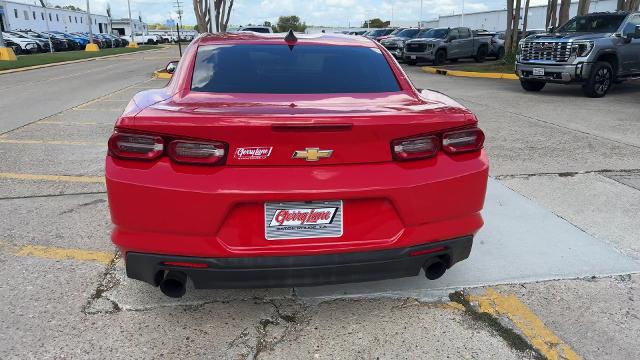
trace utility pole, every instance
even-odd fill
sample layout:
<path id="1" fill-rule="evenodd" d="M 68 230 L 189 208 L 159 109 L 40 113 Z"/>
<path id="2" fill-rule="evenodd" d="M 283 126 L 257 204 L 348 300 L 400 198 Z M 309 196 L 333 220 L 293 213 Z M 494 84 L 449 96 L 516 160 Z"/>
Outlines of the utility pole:
<path id="1" fill-rule="evenodd" d="M 464 16 L 465 6 L 465 2 L 466 1 L 462 0 L 462 5 L 461 22 L 461 26 L 464 26 Z"/>
<path id="2" fill-rule="evenodd" d="M 87 0 L 87 14 L 89 30 L 89 42 L 92 43 L 93 43 L 92 25 L 91 21 L 90 8 L 89 0 Z"/>
<path id="3" fill-rule="evenodd" d="M 89 30 L 89 43 L 86 45 L 85 50 L 86 51 L 94 52 L 99 51 L 99 47 L 93 42 L 92 25 L 90 12 L 89 1 L 89 0 L 86 1 L 87 7 L 87 15 Z"/>
<path id="4" fill-rule="evenodd" d="M 391 24 L 393 27 L 394 19 L 394 2 L 392 2 L 391 5 Z"/>
<path id="5" fill-rule="evenodd" d="M 182 12 L 183 14 L 182 7 L 182 2 L 179 0 L 175 0 L 175 4 L 174 6 L 178 15 L 178 23 L 176 24 L 177 32 L 177 39 L 179 50 L 180 58 L 182 55 L 180 39 L 180 27 L 182 27 Z"/>
<path id="6" fill-rule="evenodd" d="M 418 28 L 422 28 L 423 12 L 423 0 L 420 0 L 420 18 L 418 22 Z"/>
<path id="7" fill-rule="evenodd" d="M 49 25 L 49 21 L 48 17 L 49 15 L 47 12 L 47 8 L 46 6 L 43 6 L 45 14 L 45 18 L 47 34 L 48 39 L 50 48 L 50 52 L 53 53 L 54 51 L 53 45 L 51 40 L 51 36 L 49 33 L 50 29 Z M 43 4 L 44 5 L 44 1 Z"/>
<path id="8" fill-rule="evenodd" d="M 131 40 L 128 46 L 128 47 L 132 48 L 136 48 L 138 47 L 134 39 L 134 29 L 131 15 L 131 11 L 130 0 L 127 0 L 128 6 L 129 21 L 130 29 L 130 34 Z"/>

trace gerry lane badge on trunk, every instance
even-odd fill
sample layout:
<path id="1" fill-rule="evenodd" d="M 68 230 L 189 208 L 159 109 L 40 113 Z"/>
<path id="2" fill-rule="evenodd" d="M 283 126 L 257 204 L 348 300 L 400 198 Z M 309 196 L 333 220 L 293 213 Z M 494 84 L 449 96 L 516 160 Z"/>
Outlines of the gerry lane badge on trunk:
<path id="1" fill-rule="evenodd" d="M 234 153 L 234 158 L 241 160 L 255 160 L 264 159 L 270 156 L 272 151 L 273 147 L 238 147 Z"/>

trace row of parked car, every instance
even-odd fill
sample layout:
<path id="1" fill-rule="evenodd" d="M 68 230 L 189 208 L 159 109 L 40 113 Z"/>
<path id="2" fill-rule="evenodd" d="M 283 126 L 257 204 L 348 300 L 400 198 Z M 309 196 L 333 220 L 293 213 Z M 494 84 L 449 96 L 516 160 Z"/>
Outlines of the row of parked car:
<path id="1" fill-rule="evenodd" d="M 30 30 L 18 30 L 14 31 L 7 31 L 2 33 L 4 41 L 8 47 L 11 47 L 16 54 L 29 54 L 41 52 L 50 52 L 52 46 L 54 52 L 77 50 L 83 50 L 90 41 L 88 33 L 82 33 L 78 32 L 70 33 L 55 31 L 42 32 Z M 127 46 L 129 42 L 125 39 L 111 34 L 92 34 L 92 41 L 101 48 L 120 47 Z"/>
<path id="2" fill-rule="evenodd" d="M 399 60 L 411 65 L 421 62 L 431 62 L 435 65 L 441 65 L 447 61 L 456 61 L 462 58 L 473 58 L 477 61 L 483 61 L 488 57 L 500 59 L 505 55 L 505 32 L 491 32 L 484 30 L 473 30 L 463 27 L 455 28 L 384 28 L 365 31 L 345 31 L 344 34 L 360 35 L 379 42 L 386 48 Z M 523 38 L 542 30 L 530 30 L 519 35 Z"/>

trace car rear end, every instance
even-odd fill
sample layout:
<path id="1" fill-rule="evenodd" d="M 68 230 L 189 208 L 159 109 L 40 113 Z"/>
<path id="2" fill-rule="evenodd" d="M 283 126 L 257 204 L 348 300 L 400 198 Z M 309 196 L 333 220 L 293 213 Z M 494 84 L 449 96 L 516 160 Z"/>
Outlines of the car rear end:
<path id="1" fill-rule="evenodd" d="M 469 255 L 474 234 L 479 230 L 489 167 L 482 147 L 484 137 L 473 114 L 445 96 L 434 92 L 418 93 L 389 55 L 369 40 L 350 37 L 288 41 L 276 37 L 244 34 L 200 38 L 188 48 L 168 88 L 138 93 L 116 124 L 106 161 L 106 181 L 114 229 L 112 239 L 125 257 L 128 276 L 158 286 L 169 296 L 182 296 L 187 277 L 199 288 L 299 286 L 415 276 L 424 268 L 428 277 L 437 278 L 448 268 Z"/>

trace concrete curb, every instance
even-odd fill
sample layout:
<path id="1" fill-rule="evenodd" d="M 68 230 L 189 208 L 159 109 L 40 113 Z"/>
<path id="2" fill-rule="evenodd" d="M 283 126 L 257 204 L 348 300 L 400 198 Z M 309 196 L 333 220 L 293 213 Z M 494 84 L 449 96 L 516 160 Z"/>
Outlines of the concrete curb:
<path id="1" fill-rule="evenodd" d="M 60 62 L 38 65 L 13 69 L 9 69 L 0 71 L 0 75 L 19 72 L 27 71 L 56 66 L 97 60 L 104 59 L 145 52 L 159 51 L 165 48 L 161 48 L 159 49 L 153 49 L 143 50 L 132 52 L 104 56 L 82 59 Z"/>
<path id="2" fill-rule="evenodd" d="M 438 74 L 448 76 L 464 77 L 477 78 L 502 79 L 513 80 L 518 80 L 518 76 L 514 74 L 502 73 L 494 73 L 474 72 L 453 70 L 443 69 L 424 66 L 425 67 L 421 67 L 422 71 L 433 74 Z"/>

